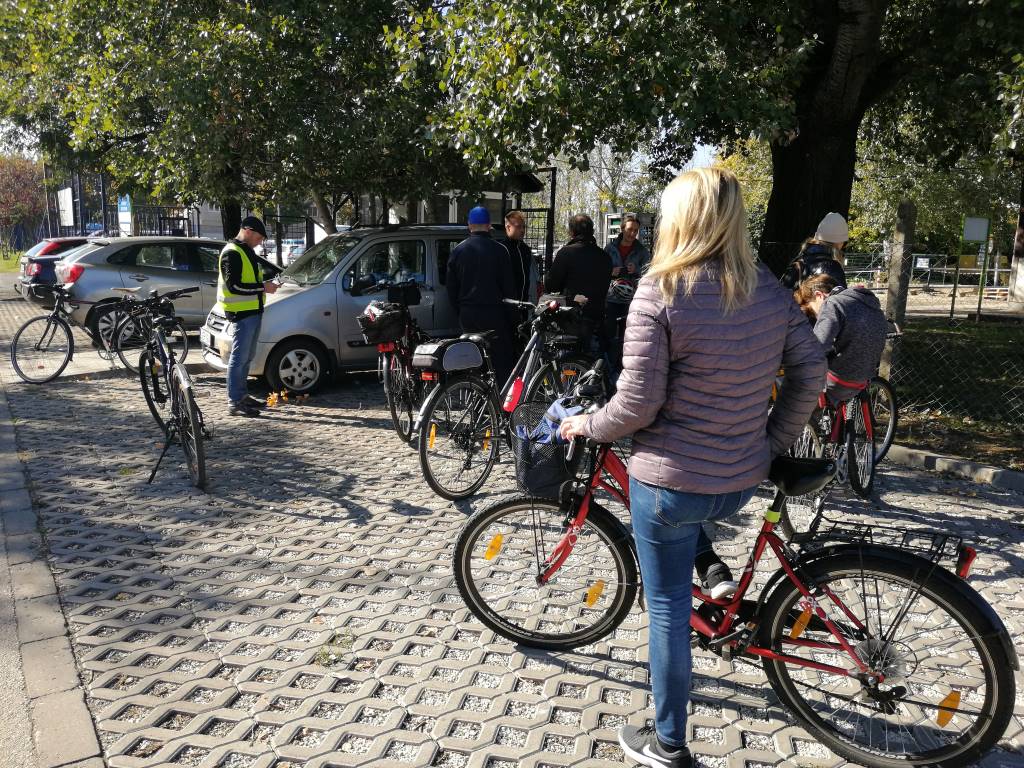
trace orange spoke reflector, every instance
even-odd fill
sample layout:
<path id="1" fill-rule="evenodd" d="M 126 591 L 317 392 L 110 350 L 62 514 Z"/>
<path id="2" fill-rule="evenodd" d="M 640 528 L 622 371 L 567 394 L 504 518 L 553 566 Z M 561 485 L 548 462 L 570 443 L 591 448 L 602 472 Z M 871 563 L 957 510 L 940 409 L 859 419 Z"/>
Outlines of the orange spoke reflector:
<path id="1" fill-rule="evenodd" d="M 937 715 L 936 722 L 940 727 L 944 727 L 949 724 L 960 704 L 961 698 L 961 693 L 957 690 L 953 690 L 950 694 L 945 697 L 939 705 L 940 708 Z"/>
<path id="2" fill-rule="evenodd" d="M 600 597 L 604 590 L 605 586 L 605 581 L 600 579 L 590 587 L 587 592 L 584 601 L 587 607 L 592 607 Z"/>
<path id="3" fill-rule="evenodd" d="M 436 435 L 436 423 L 432 423 L 430 428 L 428 444 L 428 448 L 433 449 L 435 441 Z"/>
<path id="4" fill-rule="evenodd" d="M 562 372 L 562 376 L 571 378 L 577 375 L 577 372 L 574 370 L 563 370 Z"/>
<path id="5" fill-rule="evenodd" d="M 483 441 L 482 450 L 487 452 L 489 445 L 491 434 L 491 429 L 486 429 L 485 436 Z"/>
<path id="6" fill-rule="evenodd" d="M 791 639 L 798 639 L 805 631 L 811 617 L 811 612 L 810 608 L 805 608 L 792 627 L 790 633 Z"/>
<path id="7" fill-rule="evenodd" d="M 500 532 L 493 537 L 484 554 L 484 558 L 487 560 L 492 560 L 499 554 L 503 544 L 503 535 Z"/>

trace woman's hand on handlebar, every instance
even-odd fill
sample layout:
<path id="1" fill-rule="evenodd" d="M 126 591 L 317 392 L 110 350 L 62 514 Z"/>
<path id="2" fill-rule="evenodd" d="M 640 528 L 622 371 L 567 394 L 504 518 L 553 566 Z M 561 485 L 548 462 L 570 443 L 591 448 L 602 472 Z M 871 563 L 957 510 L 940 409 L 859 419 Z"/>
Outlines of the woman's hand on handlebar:
<path id="1" fill-rule="evenodd" d="M 562 439 L 568 440 L 572 440 L 578 437 L 585 437 L 585 427 L 589 419 L 589 415 L 582 415 L 570 416 L 563 418 L 559 426 L 559 434 Z"/>

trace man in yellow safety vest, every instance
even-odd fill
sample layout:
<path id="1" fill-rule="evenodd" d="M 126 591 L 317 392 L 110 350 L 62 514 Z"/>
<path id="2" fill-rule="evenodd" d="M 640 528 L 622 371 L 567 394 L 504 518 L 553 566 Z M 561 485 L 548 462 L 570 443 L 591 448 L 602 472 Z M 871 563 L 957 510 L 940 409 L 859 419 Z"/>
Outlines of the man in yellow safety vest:
<path id="1" fill-rule="evenodd" d="M 265 279 L 260 262 L 253 249 L 261 244 L 266 237 L 266 227 L 258 217 L 248 216 L 242 220 L 239 234 L 225 245 L 220 256 L 217 293 L 217 307 L 234 326 L 227 372 L 227 390 L 231 415 L 254 417 L 259 415 L 262 402 L 247 393 L 247 379 L 250 365 L 255 353 L 261 325 L 265 294 L 273 294 L 277 289 L 277 283 Z"/>

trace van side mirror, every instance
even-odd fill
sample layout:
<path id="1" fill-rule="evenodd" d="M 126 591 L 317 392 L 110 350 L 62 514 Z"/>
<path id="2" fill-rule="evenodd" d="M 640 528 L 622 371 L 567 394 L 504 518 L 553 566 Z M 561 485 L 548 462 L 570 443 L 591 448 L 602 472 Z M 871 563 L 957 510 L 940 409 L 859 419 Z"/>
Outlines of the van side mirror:
<path id="1" fill-rule="evenodd" d="M 361 296 L 368 290 L 372 288 L 377 284 L 373 274 L 367 274 L 355 279 L 352 283 L 350 293 L 354 296 Z"/>

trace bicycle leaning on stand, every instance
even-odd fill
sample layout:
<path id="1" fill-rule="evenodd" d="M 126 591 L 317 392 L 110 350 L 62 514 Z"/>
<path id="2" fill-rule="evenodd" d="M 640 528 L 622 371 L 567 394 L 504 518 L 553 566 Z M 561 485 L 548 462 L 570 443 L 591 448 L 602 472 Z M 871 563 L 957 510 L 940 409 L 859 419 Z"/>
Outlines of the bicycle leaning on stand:
<path id="1" fill-rule="evenodd" d="M 1014 709 L 1017 657 L 1005 626 L 985 600 L 966 583 L 976 552 L 953 534 L 831 521 L 787 543 L 774 530 L 786 516 L 786 498 L 824 488 L 836 471 L 835 460 L 782 457 L 773 462 L 769 478 L 777 487 L 733 596 L 715 600 L 694 583 L 691 642 L 725 659 L 759 659 L 780 702 L 808 731 L 836 753 L 861 765 L 883 768 L 912 765 L 960 768 L 988 751 L 1004 733 Z M 628 615 L 642 590 L 631 532 L 593 497 L 602 490 L 629 509 L 629 485 L 625 465 L 608 445 L 576 440 L 574 448 L 585 453 L 577 470 L 564 444 L 550 457 L 570 475 L 556 499 L 529 495 L 496 503 L 472 515 L 457 538 L 453 560 L 456 585 L 470 610 L 485 626 L 514 642 L 547 649 L 568 649 L 596 642 L 610 634 Z M 780 564 L 755 601 L 750 594 L 756 568 L 769 550 Z M 578 402 L 597 401 L 597 376 L 587 373 L 576 393 Z M 955 564 L 952 572 L 939 563 L 949 557 Z"/>
<path id="2" fill-rule="evenodd" d="M 31 318 L 20 327 L 12 339 L 10 351 L 12 366 L 19 377 L 27 383 L 40 384 L 47 383 L 60 375 L 74 356 L 75 346 L 70 311 L 68 305 L 76 302 L 72 302 L 67 291 L 60 285 L 48 286 L 30 286 L 29 290 L 39 299 L 46 291 L 54 296 L 54 305 L 49 313 Z"/>
<path id="3" fill-rule="evenodd" d="M 150 475 L 148 482 L 152 482 L 171 444 L 176 440 L 181 443 L 192 484 L 196 487 L 205 490 L 207 479 L 204 442 L 209 436 L 196 400 L 193 382 L 183 363 L 177 359 L 174 348 L 169 344 L 167 334 L 177 326 L 172 299 L 197 291 L 197 287 L 177 290 L 161 295 L 153 291 L 133 309 L 133 317 L 147 315 L 146 327 L 150 327 L 150 335 L 138 359 L 137 368 L 144 397 L 151 413 L 164 434 L 165 442 L 159 458 Z"/>
<path id="4" fill-rule="evenodd" d="M 415 350 L 413 365 L 420 370 L 421 377 L 436 384 L 421 406 L 418 416 L 420 468 L 427 483 L 439 495 L 450 500 L 467 498 L 481 488 L 498 459 L 499 443 L 506 439 L 509 415 L 520 402 L 562 392 L 590 367 L 592 359 L 581 351 L 583 343 L 589 343 L 589 330 L 578 307 L 564 307 L 555 299 L 538 306 L 506 298 L 509 305 L 529 308 L 534 316 L 529 325 L 531 335 L 521 356 L 503 386 L 498 390 L 487 347 L 488 342 L 483 334 L 467 333 L 459 338 L 422 345 Z"/>

